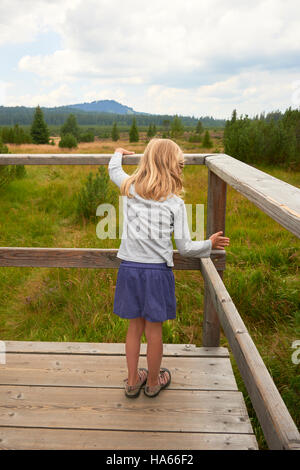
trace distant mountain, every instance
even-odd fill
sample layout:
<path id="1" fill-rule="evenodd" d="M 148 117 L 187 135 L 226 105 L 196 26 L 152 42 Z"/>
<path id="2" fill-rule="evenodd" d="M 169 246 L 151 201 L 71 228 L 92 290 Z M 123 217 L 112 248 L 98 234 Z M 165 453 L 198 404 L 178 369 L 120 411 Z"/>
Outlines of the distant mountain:
<path id="1" fill-rule="evenodd" d="M 122 126 L 131 126 L 134 116 L 138 126 L 147 126 L 155 124 L 156 126 L 168 128 L 175 115 L 166 115 L 138 112 L 127 106 L 121 104 L 114 100 L 102 100 L 89 103 L 82 103 L 53 107 L 40 107 L 43 111 L 45 120 L 48 125 L 61 126 L 65 121 L 71 112 L 76 115 L 78 125 L 101 126 L 112 126 L 115 121 Z M 25 125 L 31 125 L 35 109 L 34 107 L 18 106 L 8 107 L 0 106 L 0 126 L 12 126 L 16 124 Z M 193 116 L 179 116 L 184 126 L 189 127 L 196 127 L 198 120 L 200 119 L 205 128 L 220 127 L 225 127 L 225 119 L 215 119 L 211 116 L 203 116 L 197 119 Z"/>
<path id="2" fill-rule="evenodd" d="M 141 113 L 134 111 L 133 108 L 123 105 L 114 100 L 101 100 L 99 101 L 94 101 L 90 103 L 82 103 L 70 105 L 67 105 L 68 108 L 72 108 L 88 112 L 105 112 L 110 113 L 121 114 L 126 115 L 141 114 Z"/>

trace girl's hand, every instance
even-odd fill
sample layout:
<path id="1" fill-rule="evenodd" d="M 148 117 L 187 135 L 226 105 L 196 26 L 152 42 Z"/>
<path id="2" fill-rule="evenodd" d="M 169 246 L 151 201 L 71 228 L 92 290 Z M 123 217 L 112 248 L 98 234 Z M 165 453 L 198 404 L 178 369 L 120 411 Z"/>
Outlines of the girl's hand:
<path id="1" fill-rule="evenodd" d="M 120 148 L 118 148 L 114 151 L 117 152 L 122 153 L 122 155 L 128 155 L 133 154 L 136 152 L 125 150 L 127 149 Z"/>
<path id="2" fill-rule="evenodd" d="M 228 237 L 224 237 L 219 234 L 222 234 L 224 232 L 220 231 L 210 236 L 209 239 L 212 240 L 212 249 L 217 249 L 224 250 L 225 245 L 226 246 L 229 246 L 230 240 Z"/>

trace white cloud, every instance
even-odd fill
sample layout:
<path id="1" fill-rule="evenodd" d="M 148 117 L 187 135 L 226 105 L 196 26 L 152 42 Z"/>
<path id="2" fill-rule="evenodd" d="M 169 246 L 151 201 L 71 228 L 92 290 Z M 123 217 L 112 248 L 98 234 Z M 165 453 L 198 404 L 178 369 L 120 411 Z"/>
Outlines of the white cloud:
<path id="1" fill-rule="evenodd" d="M 19 60 L 18 67 L 19 73 L 30 72 L 40 79 L 41 85 L 63 90 L 62 86 L 67 83 L 73 90 L 80 85 L 82 96 L 74 95 L 73 101 L 105 98 L 131 100 L 123 103 L 141 111 L 161 113 L 178 113 L 193 114 L 202 104 L 208 107 L 200 113 L 209 114 L 215 112 L 228 114 L 228 108 L 240 103 L 260 112 L 262 105 L 271 108 L 290 106 L 291 92 L 287 90 L 289 81 L 297 79 L 300 56 L 300 30 L 297 17 L 298 0 L 230 0 L 190 1 L 174 0 L 153 0 L 149 2 L 137 0 L 118 1 L 98 0 L 48 0 L 2 0 L 3 17 L 1 21 L 5 26 L 0 32 L 0 42 L 31 41 L 40 31 L 53 30 L 61 36 L 63 48 L 47 55 L 28 53 Z M 50 95 L 55 101 L 68 98 L 63 93 Z M 27 99 L 35 99 L 33 95 L 22 95 Z M 41 89 L 41 96 L 48 94 Z"/>
<path id="2" fill-rule="evenodd" d="M 39 104 L 40 106 L 53 107 L 61 105 L 62 103 L 67 104 L 73 104 L 73 93 L 68 85 L 62 84 L 58 88 L 54 89 L 49 92 L 42 94 L 27 94 L 19 96 L 7 96 L 6 102 L 6 106 L 19 106 L 21 102 L 21 104 L 25 106 L 31 107 L 35 107 Z"/>

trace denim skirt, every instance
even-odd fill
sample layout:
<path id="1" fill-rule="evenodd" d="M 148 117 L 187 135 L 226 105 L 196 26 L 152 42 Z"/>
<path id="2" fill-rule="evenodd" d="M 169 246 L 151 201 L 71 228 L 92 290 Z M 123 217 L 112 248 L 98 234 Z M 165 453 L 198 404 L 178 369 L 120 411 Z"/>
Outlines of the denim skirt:
<path id="1" fill-rule="evenodd" d="M 117 278 L 114 300 L 113 312 L 122 318 L 130 319 L 142 317 L 151 322 L 163 322 L 167 320 L 176 318 L 175 278 L 172 268 L 168 266 L 166 262 L 162 263 L 142 263 L 122 260 L 119 267 Z"/>

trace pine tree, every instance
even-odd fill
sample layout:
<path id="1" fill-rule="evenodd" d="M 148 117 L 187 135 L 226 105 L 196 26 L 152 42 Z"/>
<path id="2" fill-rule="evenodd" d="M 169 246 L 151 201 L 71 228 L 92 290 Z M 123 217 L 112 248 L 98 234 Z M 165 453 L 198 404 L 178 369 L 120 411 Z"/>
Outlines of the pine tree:
<path id="1" fill-rule="evenodd" d="M 120 137 L 119 131 L 117 125 L 117 124 L 118 123 L 114 122 L 111 134 L 111 137 L 113 141 L 118 141 Z"/>
<path id="2" fill-rule="evenodd" d="M 153 131 L 152 124 L 150 124 L 148 128 L 147 135 L 147 137 L 151 138 L 153 135 Z"/>
<path id="3" fill-rule="evenodd" d="M 182 122 L 178 116 L 179 115 L 176 115 L 173 120 L 171 126 L 171 133 L 172 137 L 179 137 L 183 134 L 184 130 L 184 126 L 183 126 Z"/>
<path id="4" fill-rule="evenodd" d="M 204 129 L 201 121 L 199 120 L 196 127 L 196 132 L 195 130 L 196 134 L 202 135 L 201 134 L 203 133 Z"/>
<path id="5" fill-rule="evenodd" d="M 44 119 L 43 113 L 39 105 L 36 108 L 32 124 L 30 133 L 34 144 L 48 144 L 49 142 L 49 130 L 47 125 Z"/>
<path id="6" fill-rule="evenodd" d="M 213 146 L 212 142 L 210 138 L 210 135 L 208 130 L 206 130 L 203 140 L 203 148 L 211 148 Z"/>
<path id="7" fill-rule="evenodd" d="M 237 120 L 237 112 L 235 108 L 232 113 L 231 122 L 231 123 L 235 123 Z"/>
<path id="8" fill-rule="evenodd" d="M 136 120 L 134 117 L 132 123 L 129 133 L 129 141 L 132 142 L 138 142 L 139 140 L 139 134 L 138 129 L 136 124 Z"/>
<path id="9" fill-rule="evenodd" d="M 170 120 L 166 119 L 164 120 L 163 121 L 163 127 L 164 133 L 165 135 L 169 134 L 170 126 Z"/>
<path id="10" fill-rule="evenodd" d="M 78 125 L 77 120 L 75 115 L 71 113 L 61 128 L 60 134 L 62 138 L 65 134 L 72 134 L 76 139 L 78 142 L 80 139 L 80 130 Z"/>

